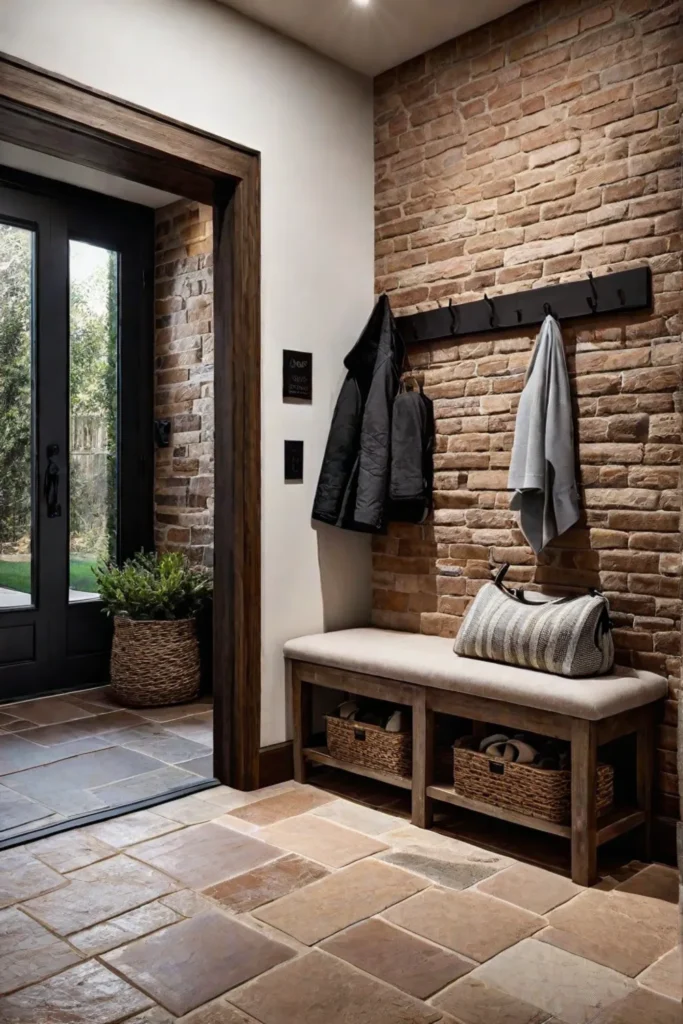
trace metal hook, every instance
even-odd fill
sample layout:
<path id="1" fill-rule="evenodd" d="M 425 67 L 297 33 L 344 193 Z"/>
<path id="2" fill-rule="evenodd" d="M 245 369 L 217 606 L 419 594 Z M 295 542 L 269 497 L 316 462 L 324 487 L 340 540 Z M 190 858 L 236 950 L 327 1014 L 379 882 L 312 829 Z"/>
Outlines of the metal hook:
<path id="1" fill-rule="evenodd" d="M 543 305 L 544 314 L 547 316 L 552 316 L 553 314 L 552 309 L 549 303 L 545 302 Z"/>
<path id="2" fill-rule="evenodd" d="M 516 312 L 517 320 L 518 323 L 521 323 L 523 315 L 521 309 L 516 309 L 515 312 Z"/>
<path id="3" fill-rule="evenodd" d="M 451 296 L 448 305 L 449 312 L 451 319 L 451 335 L 454 336 L 457 334 L 458 327 L 456 311 L 453 305 L 453 300 Z"/>
<path id="4" fill-rule="evenodd" d="M 587 302 L 593 313 L 597 312 L 598 301 L 598 297 L 592 271 L 588 271 L 588 278 L 592 295 L 587 298 Z"/>
<path id="5" fill-rule="evenodd" d="M 623 289 L 619 288 L 617 291 L 618 296 L 620 303 L 621 306 L 624 306 L 626 304 L 625 299 L 625 295 Z"/>
<path id="6" fill-rule="evenodd" d="M 496 311 L 495 306 L 493 300 L 489 298 L 485 292 L 484 297 L 484 301 L 488 304 L 490 311 L 490 316 L 489 323 L 492 328 L 495 327 Z"/>

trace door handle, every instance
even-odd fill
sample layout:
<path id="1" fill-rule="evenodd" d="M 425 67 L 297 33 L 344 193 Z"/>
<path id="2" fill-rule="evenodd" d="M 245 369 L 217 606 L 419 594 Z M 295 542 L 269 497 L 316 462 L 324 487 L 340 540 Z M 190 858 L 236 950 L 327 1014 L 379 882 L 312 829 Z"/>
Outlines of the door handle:
<path id="1" fill-rule="evenodd" d="M 59 445 L 55 444 L 47 445 L 46 455 L 48 461 L 44 481 L 44 495 L 47 507 L 47 514 L 48 518 L 56 518 L 61 517 L 61 506 L 59 503 L 59 478 L 60 470 L 58 465 L 54 462 L 54 458 L 59 454 Z"/>

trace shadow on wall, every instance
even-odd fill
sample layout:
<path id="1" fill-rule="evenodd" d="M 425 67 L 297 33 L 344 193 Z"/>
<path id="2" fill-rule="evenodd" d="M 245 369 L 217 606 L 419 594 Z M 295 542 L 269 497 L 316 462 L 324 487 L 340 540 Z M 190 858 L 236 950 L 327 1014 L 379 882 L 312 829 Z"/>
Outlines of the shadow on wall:
<path id="1" fill-rule="evenodd" d="M 323 627 L 325 632 L 347 628 L 369 625 L 371 620 L 372 584 L 371 538 L 367 535 L 354 533 L 316 522 L 314 528 L 317 534 L 318 554 L 323 610 Z"/>

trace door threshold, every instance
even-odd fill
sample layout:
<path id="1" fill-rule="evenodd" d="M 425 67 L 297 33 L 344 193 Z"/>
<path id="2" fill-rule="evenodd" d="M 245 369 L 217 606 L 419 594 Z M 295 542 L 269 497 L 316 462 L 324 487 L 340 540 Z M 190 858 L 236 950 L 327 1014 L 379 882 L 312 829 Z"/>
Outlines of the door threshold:
<path id="1" fill-rule="evenodd" d="M 220 786 L 220 780 L 211 778 L 180 786 L 160 794 L 116 807 L 110 807 L 71 818 L 51 825 L 47 825 L 22 834 L 0 840 L 0 851 L 27 844 L 70 830 L 98 823 L 146 809 L 187 796 Z"/>

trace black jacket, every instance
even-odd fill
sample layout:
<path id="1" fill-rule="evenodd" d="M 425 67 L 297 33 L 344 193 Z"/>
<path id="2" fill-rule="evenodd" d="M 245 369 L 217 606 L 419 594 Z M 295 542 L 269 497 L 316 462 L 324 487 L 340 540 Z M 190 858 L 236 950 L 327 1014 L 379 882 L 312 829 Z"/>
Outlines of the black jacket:
<path id="1" fill-rule="evenodd" d="M 432 401 L 420 391 L 410 391 L 402 390 L 394 400 L 392 422 L 390 488 L 390 501 L 389 516 L 392 521 L 418 523 L 423 522 L 431 512 L 433 484 L 434 417 Z"/>
<path id="2" fill-rule="evenodd" d="M 386 296 L 381 296 L 359 340 L 344 361 L 348 372 L 336 404 L 313 507 L 313 519 L 348 529 L 374 533 L 384 530 L 388 498 L 391 455 L 391 427 L 392 405 L 398 389 L 404 354 L 403 346 Z"/>

